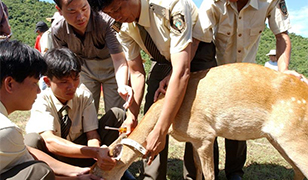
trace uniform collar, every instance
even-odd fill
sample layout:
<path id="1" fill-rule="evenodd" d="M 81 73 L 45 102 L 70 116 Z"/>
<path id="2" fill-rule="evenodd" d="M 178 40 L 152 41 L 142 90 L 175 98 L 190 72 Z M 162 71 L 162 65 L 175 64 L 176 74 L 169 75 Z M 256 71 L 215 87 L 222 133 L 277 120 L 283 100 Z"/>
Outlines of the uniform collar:
<path id="1" fill-rule="evenodd" d="M 8 117 L 8 113 L 5 107 L 1 101 L 0 102 L 0 113 L 7 117 Z"/>
<path id="2" fill-rule="evenodd" d="M 257 9 L 259 9 L 259 0 L 249 0 L 248 2 L 248 6 L 249 5 L 254 8 Z"/>
<path id="3" fill-rule="evenodd" d="M 57 111 L 58 111 L 65 105 L 61 103 L 56 96 L 55 96 L 50 88 L 48 88 L 48 90 L 50 94 L 52 101 L 53 101 Z M 71 110 L 73 106 L 72 99 L 68 101 L 66 105 L 67 105 Z M 76 96 L 76 91 L 75 94 Z"/>
<path id="4" fill-rule="evenodd" d="M 150 27 L 150 23 L 149 10 L 149 4 L 148 0 L 140 0 L 141 6 L 141 10 L 138 23 L 139 24 L 144 27 Z"/>
<path id="5" fill-rule="evenodd" d="M 259 9 L 259 2 L 258 4 L 259 0 L 248 0 L 246 7 L 247 5 L 253 7 L 255 9 Z M 228 0 L 227 1 L 226 5 L 228 5 L 232 6 L 232 4 L 235 5 L 235 3 L 233 3 Z M 215 0 L 215 2 L 219 1 L 220 0 Z M 236 5 L 235 7 L 234 5 L 235 9 L 237 9 Z"/>

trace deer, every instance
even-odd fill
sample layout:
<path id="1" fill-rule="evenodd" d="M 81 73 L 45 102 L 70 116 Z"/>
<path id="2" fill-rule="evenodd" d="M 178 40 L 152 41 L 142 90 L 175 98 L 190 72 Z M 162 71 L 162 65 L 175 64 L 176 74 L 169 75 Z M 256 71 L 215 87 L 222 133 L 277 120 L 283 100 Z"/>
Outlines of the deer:
<path id="1" fill-rule="evenodd" d="M 194 149 L 194 158 L 197 169 L 197 179 L 202 180 L 202 174 L 206 180 L 214 180 L 213 146 L 215 138 L 219 136 L 230 139 L 237 140 L 248 140 L 262 138 L 267 138 L 270 143 L 275 147 L 282 156 L 292 167 L 294 171 L 294 180 L 301 180 L 308 176 L 308 86 L 297 77 L 278 72 L 257 64 L 241 63 L 235 63 L 215 67 L 205 71 L 191 73 L 189 82 L 183 102 L 174 121 L 170 127 L 168 134 L 180 142 L 192 142 Z M 135 129 L 127 138 L 123 134 L 109 146 L 111 155 L 121 155 L 117 162 L 116 166 L 110 171 L 103 171 L 96 165 L 93 166 L 91 172 L 105 179 L 115 180 L 120 179 L 124 172 L 131 164 L 135 159 L 142 156 L 140 149 L 146 146 L 146 138 L 153 128 L 158 119 L 165 99 L 161 98 L 155 102 L 144 116 Z M 141 145 L 136 147 L 121 143 L 123 139 L 129 139 Z"/>

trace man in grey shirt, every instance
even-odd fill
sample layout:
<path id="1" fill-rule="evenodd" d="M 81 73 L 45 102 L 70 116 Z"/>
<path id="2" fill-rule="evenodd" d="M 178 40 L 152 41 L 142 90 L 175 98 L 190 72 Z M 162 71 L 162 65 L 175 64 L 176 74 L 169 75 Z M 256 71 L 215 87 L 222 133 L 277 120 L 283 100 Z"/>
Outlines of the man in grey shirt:
<path id="1" fill-rule="evenodd" d="M 112 27 L 114 20 L 107 15 L 101 12 L 92 12 L 87 0 L 76 0 L 72 1 L 64 0 L 54 0 L 56 7 L 61 15 L 64 17 L 52 27 L 52 36 L 54 45 L 56 48 L 63 47 L 67 47 L 79 57 L 82 59 L 83 63 L 80 75 L 81 82 L 92 92 L 94 98 L 96 109 L 98 110 L 101 91 L 101 87 L 103 88 L 103 92 L 105 111 L 109 111 L 111 107 L 123 107 L 124 101 L 121 96 L 126 99 L 127 94 L 125 89 L 127 88 L 127 73 L 128 73 L 126 60 L 121 46 L 117 40 L 115 31 Z M 125 92 L 124 94 L 120 92 Z"/>

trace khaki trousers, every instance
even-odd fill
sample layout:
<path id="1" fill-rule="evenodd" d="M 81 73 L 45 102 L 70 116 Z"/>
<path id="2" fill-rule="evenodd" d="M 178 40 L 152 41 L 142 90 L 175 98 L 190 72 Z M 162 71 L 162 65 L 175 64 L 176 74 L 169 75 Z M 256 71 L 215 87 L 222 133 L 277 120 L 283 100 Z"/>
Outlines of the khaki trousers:
<path id="1" fill-rule="evenodd" d="M 115 78 L 113 63 L 111 57 L 103 60 L 85 60 L 82 66 L 82 70 L 80 74 L 80 82 L 84 84 L 91 92 L 93 96 L 95 102 L 95 106 L 98 112 L 99 108 L 100 98 L 101 92 L 101 88 L 103 88 L 103 94 L 104 106 L 105 112 L 109 111 L 113 107 L 117 107 L 122 108 L 125 102 L 118 93 L 117 90 L 118 87 Z"/>
<path id="2" fill-rule="evenodd" d="M 41 161 L 36 161 L 32 160 L 34 161 L 23 162 L 25 163 L 20 164 L 1 174 L 0 175 L 0 179 L 3 180 L 21 180 L 25 179 L 30 180 L 53 180 L 55 179 L 55 175 L 51 168 L 45 163 Z"/>

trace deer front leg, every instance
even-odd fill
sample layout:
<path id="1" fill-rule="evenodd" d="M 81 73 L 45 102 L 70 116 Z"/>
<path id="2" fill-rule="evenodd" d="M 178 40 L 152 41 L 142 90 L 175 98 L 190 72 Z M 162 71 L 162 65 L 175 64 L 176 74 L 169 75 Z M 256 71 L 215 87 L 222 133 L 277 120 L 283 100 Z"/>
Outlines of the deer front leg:
<path id="1" fill-rule="evenodd" d="M 195 162 L 197 169 L 197 175 L 196 179 L 198 180 L 202 180 L 202 178 L 201 167 L 205 179 L 208 180 L 213 180 L 215 179 L 214 172 L 214 162 L 213 157 L 214 159 L 213 149 L 214 139 L 212 140 L 206 140 L 201 143 L 193 143 L 194 149 L 195 149 L 197 153 L 194 154 Z M 197 145 L 200 144 L 199 146 Z"/>

